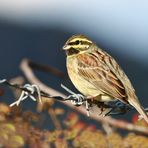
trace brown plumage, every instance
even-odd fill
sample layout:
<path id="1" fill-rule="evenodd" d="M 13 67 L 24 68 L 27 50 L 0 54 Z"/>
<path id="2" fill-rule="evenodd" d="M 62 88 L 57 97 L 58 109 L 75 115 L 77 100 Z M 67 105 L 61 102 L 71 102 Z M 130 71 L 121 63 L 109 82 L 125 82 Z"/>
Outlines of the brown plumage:
<path id="1" fill-rule="evenodd" d="M 96 46 L 93 42 L 86 37 L 82 35 L 75 35 L 70 38 L 66 43 L 63 48 L 66 52 L 67 56 L 67 68 L 69 76 L 71 80 L 75 86 L 80 92 L 86 96 L 94 97 L 97 100 L 101 102 L 112 101 L 118 99 L 124 103 L 129 104 L 130 104 L 142 115 L 144 119 L 148 122 L 148 116 L 145 112 L 143 108 L 140 104 L 138 99 L 135 93 L 135 91 L 130 81 L 126 75 L 117 63 L 113 57 L 112 57 L 104 51 Z"/>

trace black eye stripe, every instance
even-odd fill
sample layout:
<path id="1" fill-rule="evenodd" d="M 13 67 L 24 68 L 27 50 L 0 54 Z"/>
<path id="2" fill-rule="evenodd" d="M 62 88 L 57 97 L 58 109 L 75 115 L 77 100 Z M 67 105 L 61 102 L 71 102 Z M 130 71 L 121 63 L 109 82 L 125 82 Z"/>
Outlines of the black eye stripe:
<path id="1" fill-rule="evenodd" d="M 80 45 L 78 44 L 85 45 L 90 45 L 92 43 L 85 41 L 81 41 L 77 40 L 73 42 L 69 42 L 68 45 Z"/>
<path id="2" fill-rule="evenodd" d="M 75 45 L 75 42 L 71 42 L 69 43 L 67 44 L 69 45 Z"/>
<path id="3" fill-rule="evenodd" d="M 76 49 L 72 48 L 70 48 L 70 49 L 66 51 L 67 56 L 68 55 L 71 55 L 78 54 L 80 51 Z"/>
<path id="4" fill-rule="evenodd" d="M 74 41 L 76 42 L 71 42 L 67 44 L 69 45 L 77 45 L 81 42 L 78 40 Z"/>
<path id="5" fill-rule="evenodd" d="M 75 41 L 76 45 L 77 45 L 81 43 L 79 40 L 77 40 Z"/>

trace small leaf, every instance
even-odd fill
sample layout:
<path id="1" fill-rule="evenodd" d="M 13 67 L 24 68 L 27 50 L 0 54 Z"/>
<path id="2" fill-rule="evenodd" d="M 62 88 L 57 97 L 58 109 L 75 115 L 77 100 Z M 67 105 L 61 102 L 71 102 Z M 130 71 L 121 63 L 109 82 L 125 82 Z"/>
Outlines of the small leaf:
<path id="1" fill-rule="evenodd" d="M 0 104 L 0 113 L 5 114 L 6 114 L 10 113 L 10 109 L 9 106 L 5 105 L 7 104 L 1 103 Z"/>
<path id="2" fill-rule="evenodd" d="M 16 136 L 12 136 L 10 140 L 12 142 L 13 146 L 15 146 L 19 147 L 24 145 L 24 141 L 22 137 L 18 135 L 14 135 Z"/>
<path id="3" fill-rule="evenodd" d="M 4 128 L 6 128 L 6 129 L 11 131 L 14 132 L 15 132 L 15 126 L 13 124 L 7 123 L 8 124 L 4 124 Z"/>
<path id="4" fill-rule="evenodd" d="M 1 133 L 0 136 L 0 138 L 3 138 L 4 140 L 8 140 L 8 134 L 6 133 Z"/>
<path id="5" fill-rule="evenodd" d="M 56 108 L 55 111 L 56 114 L 59 115 L 63 115 L 65 111 L 64 110 L 60 108 Z"/>

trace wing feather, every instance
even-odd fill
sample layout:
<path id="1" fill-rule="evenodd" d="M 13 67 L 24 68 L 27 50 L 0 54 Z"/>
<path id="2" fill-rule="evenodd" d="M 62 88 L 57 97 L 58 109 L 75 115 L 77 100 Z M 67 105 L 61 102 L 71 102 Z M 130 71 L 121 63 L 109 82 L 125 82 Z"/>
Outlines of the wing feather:
<path id="1" fill-rule="evenodd" d="M 117 67 L 116 67 L 113 65 L 112 64 L 114 61 L 111 63 L 110 61 L 110 66 L 106 63 L 101 59 L 99 59 L 99 57 L 95 55 L 94 57 L 93 54 L 85 53 L 86 54 L 81 54 L 78 58 L 78 71 L 79 75 L 80 75 L 86 80 L 90 82 L 96 89 L 100 90 L 104 93 L 114 98 L 120 99 L 123 103 L 124 102 L 128 103 L 127 102 L 125 98 L 127 97 L 124 86 L 120 80 L 116 75 L 115 73 L 114 73 Z"/>

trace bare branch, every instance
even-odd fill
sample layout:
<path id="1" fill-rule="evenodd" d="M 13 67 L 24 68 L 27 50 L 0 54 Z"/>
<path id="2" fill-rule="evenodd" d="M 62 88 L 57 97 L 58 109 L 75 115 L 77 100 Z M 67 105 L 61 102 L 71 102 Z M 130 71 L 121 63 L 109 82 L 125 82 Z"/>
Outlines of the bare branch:
<path id="1" fill-rule="evenodd" d="M 30 83 L 34 84 L 38 86 L 40 86 L 39 87 L 41 91 L 54 96 L 61 96 L 62 98 L 66 98 L 68 97 L 64 94 L 44 84 L 35 76 L 30 66 L 30 61 L 26 59 L 24 59 L 21 64 L 20 67 L 26 77 Z M 106 117 L 98 116 L 94 114 L 93 113 L 90 117 L 95 120 L 102 123 L 106 123 L 113 126 L 117 128 L 125 129 L 125 130 L 137 132 L 141 133 L 146 134 L 148 135 L 148 129 L 147 127 L 139 126 L 135 125 L 131 123 L 129 123 L 125 121 L 114 119 L 110 117 Z M 86 112 L 84 107 L 77 107 L 71 104 L 70 102 L 66 101 L 67 102 L 63 101 L 60 102 L 71 108 L 77 111 L 86 116 Z M 45 98 L 48 99 L 50 98 Z"/>

